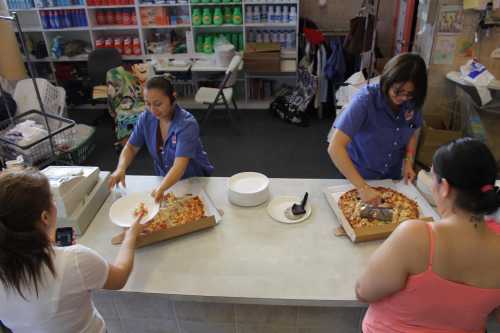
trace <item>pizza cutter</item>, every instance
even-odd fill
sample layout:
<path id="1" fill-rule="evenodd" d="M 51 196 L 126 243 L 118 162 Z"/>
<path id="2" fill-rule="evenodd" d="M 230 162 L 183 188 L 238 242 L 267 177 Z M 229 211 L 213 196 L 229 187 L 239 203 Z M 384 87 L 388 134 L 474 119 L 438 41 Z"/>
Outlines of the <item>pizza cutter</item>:
<path id="1" fill-rule="evenodd" d="M 393 209 L 388 207 L 385 207 L 375 206 L 367 204 L 363 204 L 360 209 L 360 216 L 361 218 L 365 218 L 374 219 L 386 222 L 391 222 L 393 219 Z"/>

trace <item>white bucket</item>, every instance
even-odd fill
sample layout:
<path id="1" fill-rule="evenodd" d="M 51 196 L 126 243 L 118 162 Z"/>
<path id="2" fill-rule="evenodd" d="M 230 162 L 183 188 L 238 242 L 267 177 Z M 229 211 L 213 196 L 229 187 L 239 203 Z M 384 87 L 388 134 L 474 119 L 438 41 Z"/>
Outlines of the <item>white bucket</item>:
<path id="1" fill-rule="evenodd" d="M 221 67 L 228 67 L 232 59 L 235 54 L 235 49 L 233 45 L 229 44 L 223 44 L 225 45 L 217 46 L 215 49 L 215 56 L 216 66 Z"/>

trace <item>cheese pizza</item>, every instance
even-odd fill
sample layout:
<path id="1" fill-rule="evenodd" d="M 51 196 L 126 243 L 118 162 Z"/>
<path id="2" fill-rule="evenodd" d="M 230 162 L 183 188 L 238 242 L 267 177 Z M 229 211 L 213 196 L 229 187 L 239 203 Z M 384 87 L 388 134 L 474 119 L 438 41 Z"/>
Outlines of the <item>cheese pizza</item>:
<path id="1" fill-rule="evenodd" d="M 382 203 L 380 207 L 390 209 L 392 214 L 389 221 L 385 221 L 375 218 L 363 217 L 362 210 L 365 205 L 360 198 L 357 190 L 355 189 L 342 194 L 338 202 L 340 209 L 349 223 L 354 228 L 360 228 L 388 224 L 398 224 L 406 220 L 419 218 L 419 211 L 418 204 L 401 193 L 392 189 L 383 187 L 374 187 L 374 189 L 381 193 L 381 197 Z"/>
<path id="2" fill-rule="evenodd" d="M 197 221 L 205 217 L 205 213 L 204 204 L 198 196 L 188 196 L 180 198 L 175 197 L 173 194 L 168 194 L 161 204 L 161 208 L 159 212 L 145 227 L 145 233 L 164 230 L 169 228 Z"/>

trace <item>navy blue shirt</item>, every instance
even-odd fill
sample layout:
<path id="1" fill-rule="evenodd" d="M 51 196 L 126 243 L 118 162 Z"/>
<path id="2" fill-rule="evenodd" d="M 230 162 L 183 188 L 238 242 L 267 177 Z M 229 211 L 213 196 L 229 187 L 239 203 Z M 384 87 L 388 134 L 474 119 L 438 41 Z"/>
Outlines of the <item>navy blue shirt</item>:
<path id="1" fill-rule="evenodd" d="M 406 153 L 406 147 L 415 131 L 422 126 L 422 115 L 415 108 L 413 103 L 409 102 L 402 105 L 399 112 L 394 112 L 391 108 L 387 99 L 380 89 L 379 82 L 362 88 L 353 98 L 351 102 L 334 123 L 334 127 L 340 130 L 352 139 L 348 147 L 348 153 L 361 176 L 366 179 L 400 179 L 402 175 L 402 163 Z"/>
<path id="2" fill-rule="evenodd" d="M 146 110 L 140 115 L 129 140 L 129 143 L 136 147 L 141 148 L 145 143 L 154 163 L 154 167 L 156 175 L 161 176 L 165 176 L 173 165 L 174 161 L 176 157 L 185 157 L 190 159 L 188 166 L 182 178 L 182 179 L 200 176 L 210 176 L 214 169 L 208 158 L 207 154 L 204 150 L 199 134 L 199 127 L 195 118 L 188 112 L 178 106 L 176 106 L 169 130 L 167 139 L 164 144 L 162 151 L 158 153 L 157 145 L 159 126 L 159 120 L 150 112 Z"/>

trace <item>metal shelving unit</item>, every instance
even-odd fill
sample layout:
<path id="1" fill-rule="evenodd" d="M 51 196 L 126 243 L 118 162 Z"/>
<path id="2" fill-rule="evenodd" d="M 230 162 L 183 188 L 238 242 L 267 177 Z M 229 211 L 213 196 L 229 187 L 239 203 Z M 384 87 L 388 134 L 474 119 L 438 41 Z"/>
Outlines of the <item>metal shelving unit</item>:
<path id="1" fill-rule="evenodd" d="M 61 7 L 53 7 L 35 8 L 16 10 L 21 19 L 24 32 L 42 34 L 49 56 L 43 59 L 35 59 L 34 62 L 41 62 L 50 63 L 53 70 L 56 63 L 63 62 L 79 62 L 88 60 L 86 55 L 71 57 L 54 58 L 50 56 L 50 51 L 52 39 L 56 34 L 64 37 L 81 39 L 87 42 L 94 48 L 96 39 L 105 35 L 118 36 L 129 35 L 136 36 L 140 39 L 142 55 L 122 56 L 125 61 L 145 61 L 159 55 L 148 54 L 146 48 L 146 40 L 153 30 L 162 31 L 176 30 L 178 34 L 185 34 L 188 52 L 183 54 L 161 54 L 172 59 L 183 59 L 187 60 L 206 59 L 210 55 L 195 53 L 195 45 L 196 35 L 200 33 L 233 32 L 242 32 L 244 45 L 246 44 L 248 35 L 251 30 L 280 30 L 293 31 L 295 35 L 295 48 L 283 49 L 281 55 L 284 61 L 294 60 L 298 62 L 298 37 L 299 28 L 298 19 L 300 15 L 300 0 L 279 1 L 275 0 L 243 0 L 239 2 L 223 3 L 190 3 L 192 2 L 171 4 L 163 3 L 143 3 L 138 0 L 134 0 L 134 4 L 92 6 L 84 5 Z M 218 26 L 214 25 L 193 26 L 192 21 L 192 13 L 195 8 L 200 8 L 229 7 L 233 8 L 240 5 L 243 22 L 241 25 L 227 24 Z M 247 6 L 296 6 L 297 23 L 271 23 L 263 22 L 259 23 L 245 22 Z M 61 10 L 74 9 L 84 10 L 89 27 L 80 27 L 56 29 L 43 29 L 41 11 Z M 141 9 L 150 7 L 166 8 L 170 10 L 180 10 L 177 8 L 185 8 L 185 15 L 189 15 L 189 22 L 175 25 L 143 25 L 141 21 Z M 137 25 L 97 25 L 95 16 L 98 10 L 112 10 L 115 9 L 123 9 L 135 11 Z M 253 74 L 247 78 L 243 72 L 242 81 L 245 85 L 245 101 L 249 102 L 248 95 L 248 79 L 254 79 L 260 75 Z M 292 77 L 296 74 L 293 70 L 283 73 L 277 73 L 276 79 Z M 262 75 L 262 79 L 268 79 L 270 75 Z"/>

